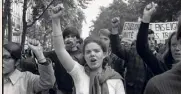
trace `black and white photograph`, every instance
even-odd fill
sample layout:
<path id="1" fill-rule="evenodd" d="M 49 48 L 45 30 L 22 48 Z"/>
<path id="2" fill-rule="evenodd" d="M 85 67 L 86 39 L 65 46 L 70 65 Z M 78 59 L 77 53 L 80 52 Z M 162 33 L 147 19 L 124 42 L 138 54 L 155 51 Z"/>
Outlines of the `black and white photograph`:
<path id="1" fill-rule="evenodd" d="M 1 0 L 1 28 L 1 36 L 2 40 L 1 44 L 2 66 L 2 83 L 0 93 L 3 94 L 181 94 L 181 0 Z"/>

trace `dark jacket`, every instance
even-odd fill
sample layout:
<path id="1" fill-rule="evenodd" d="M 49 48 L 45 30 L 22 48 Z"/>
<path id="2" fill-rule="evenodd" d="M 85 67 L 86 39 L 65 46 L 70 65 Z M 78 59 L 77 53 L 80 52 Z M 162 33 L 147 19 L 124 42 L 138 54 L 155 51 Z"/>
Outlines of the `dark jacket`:
<path id="1" fill-rule="evenodd" d="M 20 71 L 28 71 L 33 73 L 34 74 L 38 74 L 39 76 L 37 61 L 35 59 L 36 56 L 35 55 L 31 50 L 30 48 L 26 50 L 25 51 L 22 55 L 20 65 Z"/>
<path id="2" fill-rule="evenodd" d="M 21 71 L 28 71 L 34 73 L 32 74 L 36 74 L 39 75 L 38 68 L 38 66 L 34 57 L 28 57 L 26 58 L 22 58 L 21 61 L 20 65 Z"/>
<path id="3" fill-rule="evenodd" d="M 181 94 L 181 62 L 178 64 L 170 70 L 162 74 L 156 76 L 151 79 L 148 83 L 145 89 L 145 90 L 144 94 Z"/>
<path id="4" fill-rule="evenodd" d="M 65 69 L 61 64 L 55 52 L 56 51 L 52 51 L 48 52 L 44 52 L 45 57 L 50 58 L 55 65 L 54 66 L 55 75 L 56 79 L 56 82 L 58 86 L 58 89 L 61 90 L 69 92 L 72 92 L 73 86 L 74 86 L 72 77 L 69 75 Z M 84 65 L 85 61 L 84 63 L 83 56 L 80 51 L 76 51 L 74 52 L 69 52 L 70 56 L 71 55 L 73 59 L 77 61 L 82 65 Z"/>
<path id="5" fill-rule="evenodd" d="M 118 34 L 116 35 L 112 35 L 110 36 L 111 42 L 112 52 L 117 55 L 117 56 L 125 61 L 125 66 L 127 70 L 125 77 L 126 85 L 126 90 L 127 94 L 142 94 L 144 90 L 144 88 L 147 82 L 150 78 L 151 76 L 152 78 L 151 72 L 147 66 L 142 60 L 137 53 L 135 53 L 130 50 L 125 49 L 125 48 L 120 46 L 119 38 Z"/>
<path id="6" fill-rule="evenodd" d="M 144 61 L 150 68 L 153 71 L 154 75 L 157 75 L 162 73 L 168 70 L 168 69 L 164 63 L 155 56 L 149 48 L 148 43 L 148 33 L 149 23 L 144 23 L 142 22 L 140 26 L 139 31 L 137 37 L 137 41 L 136 45 L 137 51 L 140 56 Z"/>
<path id="7" fill-rule="evenodd" d="M 111 53 L 108 58 L 109 60 L 108 65 L 110 66 L 123 77 L 124 77 L 125 68 L 124 65 L 124 60 L 123 60 L 115 55 L 116 54 Z"/>

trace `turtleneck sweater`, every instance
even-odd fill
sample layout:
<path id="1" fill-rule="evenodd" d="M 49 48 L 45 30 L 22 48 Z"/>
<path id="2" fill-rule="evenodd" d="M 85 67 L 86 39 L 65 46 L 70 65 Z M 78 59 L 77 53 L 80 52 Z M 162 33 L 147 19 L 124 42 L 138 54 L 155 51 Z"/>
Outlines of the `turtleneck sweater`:
<path id="1" fill-rule="evenodd" d="M 146 87 L 145 90 L 144 94 L 181 94 L 181 62 L 179 63 L 174 67 L 170 70 L 163 73 L 154 77 L 148 82 Z"/>

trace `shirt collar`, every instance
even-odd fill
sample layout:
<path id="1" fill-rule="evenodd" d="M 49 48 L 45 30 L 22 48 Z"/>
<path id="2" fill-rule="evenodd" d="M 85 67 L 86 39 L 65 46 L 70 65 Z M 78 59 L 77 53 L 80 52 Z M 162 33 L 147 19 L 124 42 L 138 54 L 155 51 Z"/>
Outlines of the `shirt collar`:
<path id="1" fill-rule="evenodd" d="M 22 74 L 22 72 L 20 72 L 20 71 L 16 69 L 9 77 L 10 80 L 13 85 L 18 81 Z"/>

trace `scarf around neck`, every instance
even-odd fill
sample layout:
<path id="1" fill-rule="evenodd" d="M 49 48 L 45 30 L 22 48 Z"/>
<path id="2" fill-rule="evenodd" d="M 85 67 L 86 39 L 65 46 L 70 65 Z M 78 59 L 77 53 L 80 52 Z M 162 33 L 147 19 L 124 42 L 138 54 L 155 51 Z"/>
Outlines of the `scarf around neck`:
<path id="1" fill-rule="evenodd" d="M 122 78 L 120 74 L 113 70 L 110 66 L 106 66 L 103 70 L 102 73 L 100 73 L 94 76 L 90 75 L 90 68 L 87 66 L 85 66 L 85 70 L 86 72 L 90 77 L 89 93 L 90 94 L 109 94 L 108 86 L 106 81 L 109 79 L 118 79 L 122 80 Z"/>

